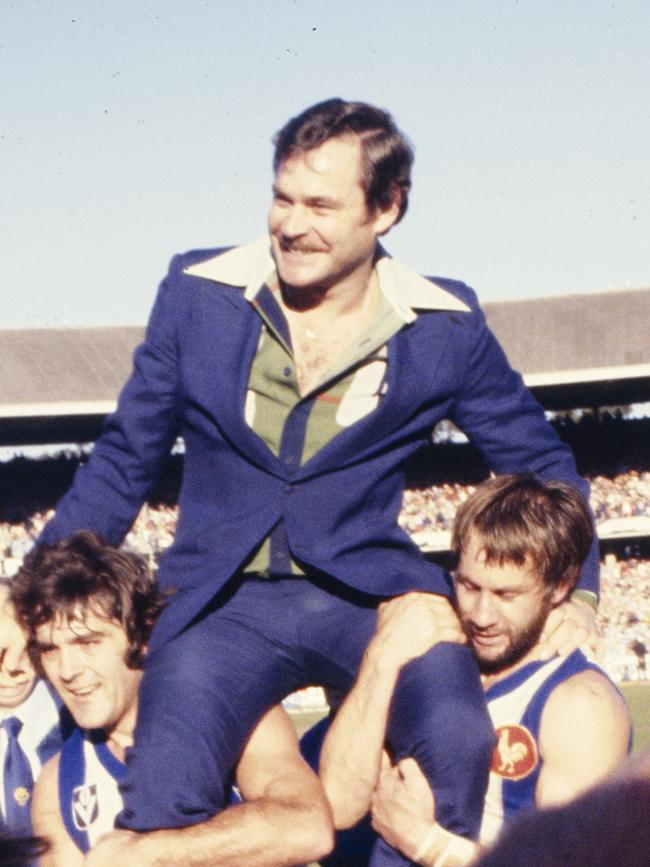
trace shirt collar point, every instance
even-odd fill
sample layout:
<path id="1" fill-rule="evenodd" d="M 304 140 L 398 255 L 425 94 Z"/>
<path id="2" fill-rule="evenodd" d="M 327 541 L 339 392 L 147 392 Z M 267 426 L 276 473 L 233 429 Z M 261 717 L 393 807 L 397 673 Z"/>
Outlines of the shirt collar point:
<path id="1" fill-rule="evenodd" d="M 396 259 L 383 255 L 377 262 L 377 271 L 382 291 L 399 314 L 408 322 L 412 322 L 417 316 L 416 310 L 435 310 L 471 312 L 471 308 L 446 289 L 444 289 L 433 281 L 422 276 Z"/>
<path id="2" fill-rule="evenodd" d="M 246 300 L 252 300 L 274 269 L 274 264 L 270 250 L 270 243 L 268 235 L 264 235 L 253 242 L 237 247 L 185 268 L 183 273 L 216 282 L 244 288 Z"/>

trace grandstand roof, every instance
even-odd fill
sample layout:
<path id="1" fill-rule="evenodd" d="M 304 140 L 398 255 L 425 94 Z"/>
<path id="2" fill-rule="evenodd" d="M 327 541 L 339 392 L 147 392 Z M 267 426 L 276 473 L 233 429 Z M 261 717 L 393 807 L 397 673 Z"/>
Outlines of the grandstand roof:
<path id="1" fill-rule="evenodd" d="M 551 409 L 622 404 L 650 400 L 650 342 L 647 335 L 650 312 L 650 289 L 635 289 L 489 303 L 483 304 L 488 322 L 504 347 L 513 366 L 524 374 L 527 383 L 542 404 Z"/>
<path id="2" fill-rule="evenodd" d="M 650 288 L 488 303 L 483 306 L 489 323 L 504 347 L 514 367 L 522 372 L 537 398 L 549 408 L 622 404 L 650 399 L 650 342 L 647 338 L 647 324 L 650 320 Z M 130 370 L 132 351 L 141 340 L 145 329 L 140 327 L 55 328 L 3 330 L 0 334 L 0 444 L 14 444 L 94 440 L 104 417 L 114 406 L 117 395 Z"/>
<path id="3" fill-rule="evenodd" d="M 2 330 L 0 337 L 0 445 L 14 445 L 31 443 L 93 441 L 99 433 L 103 419 L 114 407 L 120 388 L 130 373 L 132 352 L 143 337 L 144 327 L 98 327 L 94 328 L 50 328 Z"/>

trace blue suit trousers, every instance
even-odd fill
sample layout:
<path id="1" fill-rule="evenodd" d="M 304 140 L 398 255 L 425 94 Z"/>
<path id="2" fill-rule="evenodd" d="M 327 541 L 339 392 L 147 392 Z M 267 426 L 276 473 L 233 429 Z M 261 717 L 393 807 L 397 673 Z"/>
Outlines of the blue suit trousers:
<path id="1" fill-rule="evenodd" d="M 122 788 L 125 805 L 117 824 L 135 830 L 179 827 L 201 822 L 223 809 L 231 776 L 250 732 L 264 713 L 292 691 L 314 683 L 345 691 L 352 686 L 364 651 L 375 629 L 377 606 L 383 599 L 354 591 L 328 577 L 263 578 L 239 576 L 233 579 L 205 613 L 177 637 L 148 656 L 141 688 L 135 744 L 127 757 L 127 776 Z M 438 820 L 451 831 L 473 837 L 478 834 L 494 738 L 476 665 L 470 650 L 460 645 L 441 644 L 403 669 L 394 696 L 387 739 L 395 757 L 414 756 L 433 787 Z M 373 865 L 408 863 L 385 845 L 378 849 Z"/>

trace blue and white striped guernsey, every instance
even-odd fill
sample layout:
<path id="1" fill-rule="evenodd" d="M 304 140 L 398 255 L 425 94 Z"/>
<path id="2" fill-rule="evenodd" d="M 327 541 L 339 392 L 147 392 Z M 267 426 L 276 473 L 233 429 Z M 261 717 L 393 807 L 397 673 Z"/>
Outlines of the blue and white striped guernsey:
<path id="1" fill-rule="evenodd" d="M 480 836 L 481 844 L 488 845 L 496 839 L 504 821 L 509 821 L 520 811 L 534 806 L 536 788 L 542 764 L 538 751 L 538 741 L 542 714 L 547 700 L 553 690 L 562 682 L 576 674 L 586 670 L 595 670 L 607 676 L 598 666 L 588 661 L 579 649 L 567 657 L 557 657 L 545 662 L 534 661 L 524 666 L 486 690 L 488 707 L 497 738 L 485 801 Z"/>
<path id="2" fill-rule="evenodd" d="M 65 742 L 61 751 L 59 767 L 59 803 L 66 830 L 79 849 L 84 853 L 94 846 L 101 836 L 113 830 L 115 819 L 123 806 L 119 785 L 126 774 L 126 766 L 110 750 L 99 732 L 90 732 L 77 728 Z M 238 790 L 232 786 L 228 803 L 234 805 L 242 803 Z"/>
<path id="3" fill-rule="evenodd" d="M 126 767 L 109 749 L 105 740 L 101 740 L 96 733 L 76 729 L 62 748 L 59 767 L 59 800 L 61 812 L 68 834 L 82 852 L 86 853 L 96 843 L 100 836 L 113 830 L 115 818 L 122 808 L 122 800 L 118 787 L 126 772 Z"/>

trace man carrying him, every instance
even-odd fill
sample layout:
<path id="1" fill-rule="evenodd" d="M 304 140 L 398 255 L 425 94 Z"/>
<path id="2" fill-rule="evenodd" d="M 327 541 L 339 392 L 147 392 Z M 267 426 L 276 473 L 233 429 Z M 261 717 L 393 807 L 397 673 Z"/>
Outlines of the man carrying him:
<path id="1" fill-rule="evenodd" d="M 72 725 L 67 713 L 61 713 L 61 702 L 48 684 L 37 677 L 27 654 L 23 654 L 17 666 L 9 668 L 3 659 L 0 663 L 0 766 L 2 773 L 0 788 L 0 829 L 11 836 L 31 836 L 30 812 L 33 786 L 43 766 L 60 748 Z M 7 598 L 11 585 L 9 580 L 0 577 L 0 605 Z"/>
<path id="2" fill-rule="evenodd" d="M 479 841 L 486 846 L 495 840 L 504 821 L 533 806 L 543 807 L 566 802 L 610 773 L 627 755 L 631 733 L 630 715 L 621 695 L 601 669 L 589 662 L 581 650 L 543 661 L 538 655 L 548 617 L 573 590 L 593 539 L 591 516 L 577 492 L 565 484 L 512 475 L 494 478 L 482 484 L 457 512 L 451 547 L 457 561 L 454 582 L 457 612 L 465 636 L 478 661 L 489 710 L 497 734 Z M 379 774 L 392 688 L 402 667 L 437 641 L 458 639 L 451 629 L 442 634 L 416 595 L 389 602 L 380 610 L 378 630 L 367 651 L 357 683 L 335 717 L 322 748 L 321 774 L 338 826 L 351 826 L 372 806 L 373 827 L 411 860 L 424 865 L 465 864 L 478 855 L 478 846 L 448 833 L 432 820 L 436 808 L 427 782 L 413 759 L 406 759 L 391 767 L 386 758 Z"/>
<path id="3" fill-rule="evenodd" d="M 97 839 L 114 829 L 114 820 L 122 805 L 118 784 L 125 775 L 125 753 L 133 742 L 142 665 L 149 633 L 162 606 L 162 598 L 143 560 L 134 554 L 119 551 L 100 542 L 94 534 L 83 530 L 64 542 L 41 546 L 28 555 L 12 589 L 16 606 L 30 633 L 30 646 L 36 662 L 60 694 L 78 726 L 55 757 L 45 766 L 36 786 L 33 809 L 34 831 L 52 844 L 41 860 L 42 867 L 65 867 L 125 864 L 200 867 L 206 865 L 261 867 L 304 863 L 327 853 L 332 837 L 330 811 L 317 778 L 299 755 L 295 730 L 283 710 L 277 706 L 266 714 L 247 743 L 237 768 L 237 781 L 246 803 L 225 810 L 214 818 L 190 828 L 139 834 L 121 862 L 114 838 L 106 847 Z"/>
<path id="4" fill-rule="evenodd" d="M 275 175 L 267 238 L 234 250 L 200 250 L 175 258 L 158 294 L 143 345 L 136 351 L 134 371 L 101 438 L 42 536 L 49 542 L 86 526 L 119 545 L 179 434 L 186 445 L 176 542 L 160 562 L 161 586 L 177 590 L 153 631 L 142 686 L 135 744 L 128 770 L 120 825 L 137 830 L 181 826 L 210 817 L 223 801 L 224 785 L 255 722 L 287 693 L 311 683 L 349 690 L 375 625 L 376 607 L 381 600 L 415 590 L 449 596 L 447 576 L 425 560 L 398 524 L 406 459 L 429 439 L 436 422 L 449 417 L 469 435 L 495 473 L 529 471 L 566 480 L 587 495 L 568 448 L 561 443 L 488 330 L 473 292 L 458 281 L 425 279 L 385 254 L 378 241 L 407 211 L 413 153 L 388 113 L 367 104 L 333 99 L 310 108 L 286 124 L 276 137 Z M 420 733 L 409 702 L 392 722 L 389 738 L 397 755 L 414 755 L 435 789 L 440 821 L 459 834 L 477 834 L 493 739 L 474 661 L 467 649 L 450 643 L 422 657 L 397 686 L 398 693 L 418 693 L 417 706 L 425 708 L 426 730 Z M 575 626 L 581 640 L 594 621 L 590 606 L 578 598 L 564 607 L 558 642 Z M 595 551 L 580 587 L 595 602 L 597 560 Z M 466 758 L 460 768 L 447 762 L 449 751 Z M 434 609 L 450 617 L 447 602 Z M 203 778 L 199 791 L 187 783 Z"/>

